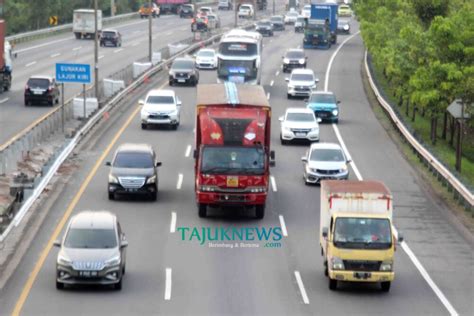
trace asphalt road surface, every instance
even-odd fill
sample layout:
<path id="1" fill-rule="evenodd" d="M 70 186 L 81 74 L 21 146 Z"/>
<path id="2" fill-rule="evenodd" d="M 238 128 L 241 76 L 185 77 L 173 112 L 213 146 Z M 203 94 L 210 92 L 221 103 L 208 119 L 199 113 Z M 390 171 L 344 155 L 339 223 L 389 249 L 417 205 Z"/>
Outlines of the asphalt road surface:
<path id="1" fill-rule="evenodd" d="M 334 91 L 341 102 L 341 117 L 338 125 L 325 124 L 321 125 L 321 140 L 327 142 L 343 142 L 352 160 L 350 179 L 376 179 L 385 182 L 394 194 L 394 224 L 403 233 L 407 244 L 397 247 L 395 266 L 396 278 L 389 293 L 382 293 L 375 284 L 347 284 L 335 292 L 328 289 L 318 239 L 320 190 L 318 186 L 305 186 L 303 182 L 301 157 L 306 149 L 305 145 L 280 146 L 278 118 L 288 106 L 304 106 L 303 100 L 287 100 L 285 77 L 281 70 L 281 57 L 286 49 L 302 45 L 302 36 L 287 28 L 286 32 L 277 32 L 275 37 L 265 38 L 262 83 L 272 106 L 272 145 L 276 153 L 276 166 L 272 169 L 273 183 L 270 190 L 265 218 L 259 221 L 250 214 L 237 209 L 224 214 L 218 211 L 206 220 L 198 217 L 194 196 L 193 158 L 189 147 L 193 146 L 194 110 L 196 89 L 191 87 L 167 87 L 166 75 L 131 95 L 125 110 L 113 114 L 101 134 L 77 155 L 82 166 L 64 187 L 63 192 L 53 205 L 35 240 L 0 296 L 0 314 L 9 314 L 14 310 L 24 315 L 156 315 L 422 315 L 473 314 L 473 248 L 446 218 L 447 211 L 425 188 L 413 167 L 409 165 L 375 117 L 368 103 L 361 81 L 361 71 L 364 48 L 360 35 L 354 35 L 341 47 L 341 43 L 350 36 L 340 36 L 337 45 L 328 50 L 307 50 L 309 68 L 314 69 L 320 80 L 319 89 L 324 90 L 326 79 L 328 90 Z M 58 291 L 54 286 L 57 249 L 51 248 L 51 242 L 62 229 L 60 220 L 66 215 L 87 209 L 112 211 L 117 214 L 128 239 L 127 268 L 122 291 L 118 292 L 97 287 L 83 287 Z M 108 201 L 106 187 L 108 170 L 103 163 L 110 160 L 116 147 L 124 142 L 141 142 L 145 141 L 153 145 L 163 165 L 160 169 L 159 196 L 157 202 L 144 202 L 134 199 Z M 229 227 L 284 227 L 288 234 L 284 237 L 280 248 L 217 248 L 182 240 L 179 232 L 170 232 L 178 227 Z M 153 86 L 174 89 L 184 103 L 179 130 L 141 130 L 136 103 Z M 215 83 L 215 71 L 201 71 L 201 83 Z M 332 65 L 327 79 L 326 74 L 331 58 L 340 46 Z M 357 24 L 353 22 L 353 35 L 357 30 Z"/>

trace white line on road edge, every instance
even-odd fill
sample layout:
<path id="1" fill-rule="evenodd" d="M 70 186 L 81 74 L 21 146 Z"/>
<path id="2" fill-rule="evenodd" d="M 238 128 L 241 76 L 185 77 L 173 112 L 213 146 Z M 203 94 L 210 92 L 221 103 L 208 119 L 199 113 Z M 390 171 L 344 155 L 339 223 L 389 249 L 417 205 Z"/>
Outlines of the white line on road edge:
<path id="1" fill-rule="evenodd" d="M 25 67 L 29 67 L 37 63 L 38 62 L 34 61 L 32 62 L 31 62 L 25 65 Z"/>
<path id="2" fill-rule="evenodd" d="M 273 86 L 274 82 L 274 81 L 273 79 L 270 83 L 270 86 Z"/>
<path id="3" fill-rule="evenodd" d="M 309 299 L 308 297 L 303 283 L 299 271 L 294 271 L 295 277 L 301 294 L 303 301 L 305 304 L 309 304 Z"/>
<path id="4" fill-rule="evenodd" d="M 189 157 L 190 156 L 191 150 L 192 149 L 191 145 L 188 145 L 186 149 L 185 156 L 185 157 Z"/>
<path id="5" fill-rule="evenodd" d="M 401 243 L 402 248 L 428 284 L 448 311 L 452 316 L 457 316 L 458 314 L 452 305 L 443 293 L 432 279 L 426 270 L 417 258 L 406 242 Z M 328 91 L 329 75 L 331 69 L 332 63 L 335 57 L 343 45 L 349 40 L 355 36 L 360 32 L 358 32 L 349 37 L 344 41 L 340 45 L 333 54 L 328 65 L 325 78 L 325 91 Z M 345 152 L 348 157 L 351 157 L 349 152 L 346 147 L 338 128 L 337 124 L 331 124 L 339 141 Z M 352 159 L 351 165 L 359 181 L 363 180 L 363 178 L 353 160 Z M 396 229 L 394 229 L 395 236 L 398 238 L 398 233 Z"/>
<path id="6" fill-rule="evenodd" d="M 176 226 L 177 216 L 176 212 L 172 212 L 171 215 L 170 232 L 171 233 L 175 233 L 176 230 Z"/>
<path id="7" fill-rule="evenodd" d="M 281 71 L 276 71 L 275 76 L 278 76 L 280 72 Z"/>
<path id="8" fill-rule="evenodd" d="M 65 41 L 74 39 L 74 37 L 70 37 L 68 38 L 62 39 L 45 43 L 43 44 L 38 45 L 26 48 L 25 49 L 15 50 L 15 53 L 21 53 L 38 48 L 44 47 L 49 45 Z"/>
<path id="9" fill-rule="evenodd" d="M 183 181 L 183 174 L 180 173 L 178 176 L 177 187 L 176 187 L 178 190 L 181 189 Z"/>
<path id="10" fill-rule="evenodd" d="M 133 47 L 135 47 L 139 45 L 140 43 L 141 42 L 136 42 L 130 45 Z"/>
<path id="11" fill-rule="evenodd" d="M 1 100 L 0 99 L 0 104 L 2 104 L 8 101 L 9 100 L 8 96 L 7 98 L 5 98 Z"/>
<path id="12" fill-rule="evenodd" d="M 124 50 L 123 48 L 118 48 L 120 49 L 114 50 L 114 53 L 116 53 L 120 52 Z"/>
<path id="13" fill-rule="evenodd" d="M 275 192 L 277 192 L 277 188 L 276 183 L 274 176 L 270 176 L 271 186 L 272 184 L 272 190 Z"/>
<path id="14" fill-rule="evenodd" d="M 166 268 L 166 281 L 164 299 L 166 300 L 170 300 L 171 298 L 172 277 L 172 269 L 170 268 Z"/>
<path id="15" fill-rule="evenodd" d="M 268 92 L 267 95 L 267 100 L 271 99 L 270 98 L 270 92 Z"/>
<path id="16" fill-rule="evenodd" d="M 72 49 L 72 51 L 76 51 L 81 49 L 83 47 L 81 46 L 77 47 L 76 47 Z"/>
<path id="17" fill-rule="evenodd" d="M 286 226 L 283 215 L 279 215 L 279 218 L 282 231 L 283 235 L 283 236 L 287 237 L 288 235 Z"/>
<path id="18" fill-rule="evenodd" d="M 56 53 L 49 56 L 52 58 L 53 58 L 57 57 L 61 55 L 61 53 Z"/>
<path id="19" fill-rule="evenodd" d="M 99 60 L 105 57 L 104 55 L 100 55 L 98 58 Z"/>

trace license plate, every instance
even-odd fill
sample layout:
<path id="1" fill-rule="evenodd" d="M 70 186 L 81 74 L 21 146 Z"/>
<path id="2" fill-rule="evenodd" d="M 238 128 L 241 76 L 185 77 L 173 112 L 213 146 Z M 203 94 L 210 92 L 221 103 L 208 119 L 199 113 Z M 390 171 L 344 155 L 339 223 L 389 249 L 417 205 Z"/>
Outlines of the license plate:
<path id="1" fill-rule="evenodd" d="M 234 176 L 228 176 L 227 179 L 227 186 L 230 187 L 238 187 L 238 177 Z"/>
<path id="2" fill-rule="evenodd" d="M 178 79 L 179 84 L 180 83 L 184 83 L 185 81 L 185 79 Z"/>
<path id="3" fill-rule="evenodd" d="M 301 133 L 295 133 L 295 136 L 300 137 L 305 137 L 306 135 L 306 133 L 305 133 L 299 132 Z"/>
<path id="4" fill-rule="evenodd" d="M 40 95 L 44 92 L 40 90 L 35 90 L 34 89 L 33 94 L 38 95 Z"/>
<path id="5" fill-rule="evenodd" d="M 137 192 L 137 189 L 135 188 L 127 188 L 127 190 L 126 188 L 127 192 Z"/>
<path id="6" fill-rule="evenodd" d="M 79 271 L 79 276 L 86 278 L 90 278 L 99 276 L 97 271 Z"/>

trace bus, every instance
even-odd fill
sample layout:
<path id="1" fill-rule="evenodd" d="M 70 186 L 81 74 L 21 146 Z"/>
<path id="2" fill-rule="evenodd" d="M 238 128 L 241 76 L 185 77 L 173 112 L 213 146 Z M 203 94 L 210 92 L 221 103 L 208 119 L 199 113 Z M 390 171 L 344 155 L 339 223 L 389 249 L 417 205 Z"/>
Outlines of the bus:
<path id="1" fill-rule="evenodd" d="M 220 41 L 217 56 L 218 60 L 217 75 L 217 83 L 230 82 L 252 84 L 256 85 L 260 84 L 262 70 L 261 68 L 262 64 L 261 60 L 262 52 L 262 35 L 256 32 L 251 32 L 238 29 L 234 29 L 223 36 Z"/>

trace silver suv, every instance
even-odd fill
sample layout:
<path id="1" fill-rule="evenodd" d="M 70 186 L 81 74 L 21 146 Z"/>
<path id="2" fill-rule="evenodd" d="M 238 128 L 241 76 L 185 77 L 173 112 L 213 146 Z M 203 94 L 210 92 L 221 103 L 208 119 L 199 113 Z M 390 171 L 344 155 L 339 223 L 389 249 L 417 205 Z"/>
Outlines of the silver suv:
<path id="1" fill-rule="evenodd" d="M 349 176 L 348 165 L 351 160 L 347 158 L 342 149 L 338 144 L 332 143 L 313 143 L 302 159 L 304 164 L 303 169 L 303 177 L 305 181 L 305 184 L 318 184 L 322 180 L 328 179 L 335 180 L 347 180 Z"/>
<path id="2" fill-rule="evenodd" d="M 316 91 L 316 85 L 319 81 L 319 79 L 315 77 L 313 70 L 309 69 L 303 69 L 297 68 L 299 69 L 293 69 L 289 78 L 284 78 L 288 83 L 287 95 L 288 99 L 292 97 L 309 97 L 314 89 Z"/>
<path id="3" fill-rule="evenodd" d="M 88 284 L 113 285 L 115 289 L 121 290 L 122 286 L 122 279 L 126 269 L 126 249 L 128 242 L 115 215 L 107 211 L 83 211 L 71 218 L 64 235 L 62 241 L 55 241 L 54 245 L 61 248 L 57 256 L 56 269 L 56 289 L 63 289 L 65 285 Z"/>

